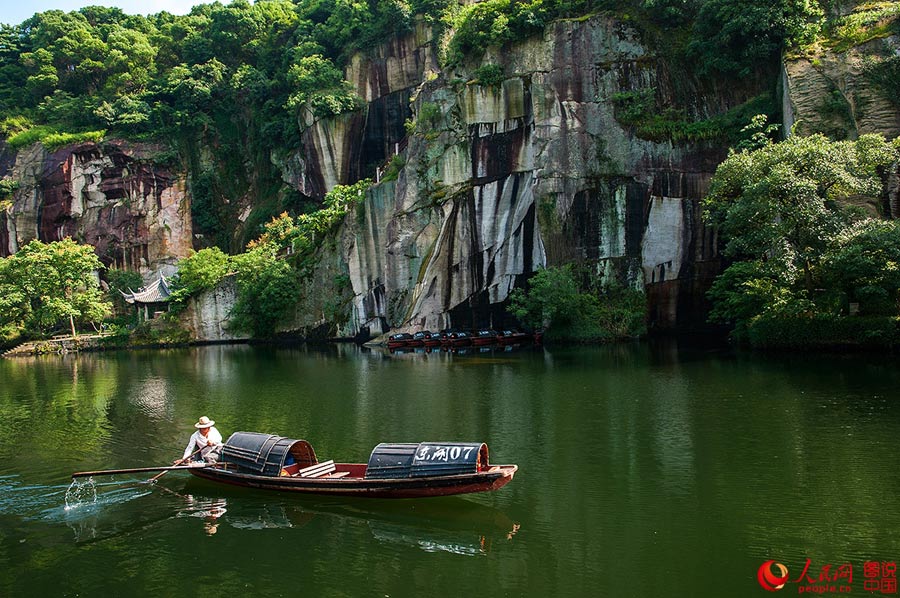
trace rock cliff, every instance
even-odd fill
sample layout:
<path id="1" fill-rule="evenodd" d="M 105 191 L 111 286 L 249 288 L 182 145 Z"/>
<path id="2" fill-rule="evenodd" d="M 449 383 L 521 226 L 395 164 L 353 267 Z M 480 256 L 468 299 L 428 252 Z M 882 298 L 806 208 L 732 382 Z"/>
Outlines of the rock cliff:
<path id="1" fill-rule="evenodd" d="M 896 89 L 886 89 L 873 83 L 872 68 L 883 57 L 900 56 L 900 37 L 895 35 L 869 41 L 845 50 L 820 49 L 814 54 L 786 58 L 783 65 L 783 85 L 785 89 L 783 107 L 785 129 L 801 135 L 822 132 L 833 137 L 855 139 L 861 134 L 880 133 L 891 139 L 900 135 L 900 115 Z"/>
<path id="2" fill-rule="evenodd" d="M 347 219 L 338 248 L 352 287 L 351 314 L 340 332 L 350 335 L 367 328 L 374 336 L 389 328 L 503 325 L 508 293 L 539 267 L 579 261 L 599 277 L 648 290 L 652 323 L 662 328 L 702 322 L 707 288 L 719 267 L 715 234 L 701 222 L 699 202 L 727 149 L 720 144 L 680 144 L 646 141 L 615 119 L 613 96 L 622 92 L 653 89 L 662 98 L 676 95 L 668 66 L 628 25 L 601 16 L 585 20 L 556 22 L 541 36 L 486 55 L 484 62 L 498 65 L 505 75 L 500 83 L 489 87 L 474 80 L 474 64 L 435 76 L 438 67 L 422 48 L 422 32 L 385 47 L 381 59 L 353 65 L 351 79 L 371 106 L 398 98 L 412 97 L 412 133 L 399 147 L 405 164 L 395 181 L 373 186 L 362 212 Z M 308 145 L 306 173 L 330 173 L 316 180 L 353 182 L 353 152 L 325 151 L 321 148 L 361 148 L 368 142 L 364 127 L 342 125 L 365 117 L 353 115 L 315 125 L 306 139 L 330 139 Z M 695 95 L 693 110 L 699 115 L 720 113 L 760 92 L 750 87 L 714 96 Z M 292 324 L 306 329 L 315 323 L 300 317 Z M 682 92 L 691 82 L 678 80 Z"/>
<path id="3" fill-rule="evenodd" d="M 9 177 L 19 183 L 6 210 L 0 213 L 0 256 L 7 256 L 32 239 L 50 242 L 68 237 L 94 245 L 102 261 L 108 266 L 141 272 L 150 280 L 159 272 L 168 275 L 173 273 L 178 260 L 188 255 L 192 245 L 190 204 L 185 175 L 153 163 L 152 156 L 160 148 L 120 141 L 111 141 L 100 144 L 86 143 L 48 152 L 38 143 L 13 155 L 5 146 L 0 154 L 0 177 Z"/>

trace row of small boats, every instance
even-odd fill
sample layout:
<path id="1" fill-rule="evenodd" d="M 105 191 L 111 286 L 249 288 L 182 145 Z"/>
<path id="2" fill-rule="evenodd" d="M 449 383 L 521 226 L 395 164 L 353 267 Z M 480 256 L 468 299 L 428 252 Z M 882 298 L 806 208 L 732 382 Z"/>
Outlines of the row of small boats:
<path id="1" fill-rule="evenodd" d="M 470 331 L 447 330 L 436 332 L 425 330 L 412 333 L 399 333 L 389 336 L 387 340 L 387 346 L 391 349 L 406 347 L 450 347 L 473 346 L 508 345 L 530 342 L 541 343 L 541 333 L 531 334 L 515 330 L 503 330 L 499 331 L 487 329 L 484 330 Z"/>

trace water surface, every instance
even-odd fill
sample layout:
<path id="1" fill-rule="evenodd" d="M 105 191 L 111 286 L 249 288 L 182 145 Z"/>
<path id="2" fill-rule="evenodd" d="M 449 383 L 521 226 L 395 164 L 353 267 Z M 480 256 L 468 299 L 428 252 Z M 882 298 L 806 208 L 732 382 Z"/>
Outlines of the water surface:
<path id="1" fill-rule="evenodd" d="M 739 356 L 723 350 L 657 343 L 471 354 L 392 354 L 346 346 L 323 349 L 276 349 L 242 346 L 0 360 L 0 595 L 97 596 L 184 596 L 241 591 L 260 596 L 578 596 L 762 596 L 756 570 L 768 558 L 786 564 L 794 577 L 811 558 L 811 574 L 827 563 L 854 565 L 854 594 L 863 596 L 863 562 L 900 560 L 899 374 L 888 356 Z M 145 485 L 151 474 L 95 478 L 97 498 L 66 510 L 65 495 L 73 471 L 160 465 L 179 457 L 199 415 L 209 415 L 225 436 L 237 430 L 262 431 L 310 440 L 321 460 L 364 461 L 377 443 L 449 440 L 488 442 L 493 463 L 518 463 L 516 479 L 499 492 L 440 499 L 390 501 L 293 496 L 219 486 L 176 471 Z"/>

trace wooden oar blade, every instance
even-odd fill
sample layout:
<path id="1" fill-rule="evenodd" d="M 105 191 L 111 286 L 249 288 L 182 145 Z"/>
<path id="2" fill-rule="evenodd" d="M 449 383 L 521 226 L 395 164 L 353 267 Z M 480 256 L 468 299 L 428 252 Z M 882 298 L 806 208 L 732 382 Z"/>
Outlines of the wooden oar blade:
<path id="1" fill-rule="evenodd" d="M 72 478 L 93 476 L 123 474 L 149 472 L 169 471 L 178 470 L 184 470 L 202 468 L 206 466 L 206 463 L 199 463 L 195 464 L 175 466 L 153 467 L 118 469 L 78 472 L 72 474 Z"/>

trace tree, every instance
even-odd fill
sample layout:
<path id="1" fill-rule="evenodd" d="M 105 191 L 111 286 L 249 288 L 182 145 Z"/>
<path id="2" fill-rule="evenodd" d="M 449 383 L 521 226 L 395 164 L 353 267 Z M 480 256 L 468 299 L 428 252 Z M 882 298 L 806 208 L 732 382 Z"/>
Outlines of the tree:
<path id="1" fill-rule="evenodd" d="M 230 273 L 232 259 L 218 248 L 214 247 L 203 249 L 178 262 L 178 274 L 173 284 L 172 300 L 176 302 L 185 302 L 187 298 L 204 290 L 212 289 Z"/>
<path id="2" fill-rule="evenodd" d="M 699 58 L 701 70 L 746 76 L 762 65 L 769 64 L 782 49 L 812 41 L 824 15 L 816 0 L 707 0 L 702 3 L 695 25 L 690 48 L 692 53 Z"/>
<path id="3" fill-rule="evenodd" d="M 13 324 L 26 333 L 45 334 L 65 320 L 69 323 L 74 337 L 75 333 L 75 322 L 96 322 L 111 313 L 111 305 L 104 299 L 94 273 L 103 267 L 92 247 L 79 244 L 68 238 L 47 245 L 34 239 L 13 256 L 0 260 L 0 325 Z"/>
<path id="4" fill-rule="evenodd" d="M 808 137 L 795 137 L 751 151 L 734 152 L 717 169 L 704 205 L 706 221 L 718 226 L 724 242 L 724 255 L 734 261 L 717 280 L 709 294 L 715 305 L 711 317 L 715 320 L 740 324 L 766 313 L 797 314 L 828 308 L 834 293 L 823 292 L 829 279 L 823 270 L 823 260 L 841 246 L 853 246 L 846 234 L 865 219 L 863 210 L 851 206 L 878 201 L 882 186 L 879 169 L 897 160 L 898 150 L 878 135 L 865 135 L 855 142 L 832 142 L 820 134 Z M 834 267 L 839 269 L 840 260 L 835 257 Z M 838 279 L 831 275 L 832 284 Z"/>
<path id="5" fill-rule="evenodd" d="M 131 290 L 138 289 L 143 286 L 143 277 L 137 272 L 112 268 L 107 270 L 105 274 L 105 278 L 109 287 L 107 294 L 115 311 L 121 314 L 127 313 L 129 305 L 125 300 L 122 294 Z"/>
<path id="6" fill-rule="evenodd" d="M 240 330 L 250 331 L 256 337 L 267 337 L 274 333 L 277 325 L 284 320 L 290 309 L 296 305 L 299 289 L 296 273 L 286 261 L 278 257 L 275 250 L 277 246 L 269 243 L 257 246 L 245 253 L 235 257 L 237 272 L 238 299 L 230 314 L 232 326 Z"/>
<path id="7" fill-rule="evenodd" d="M 602 341 L 637 337 L 646 333 L 646 299 L 642 291 L 622 287 L 613 282 L 604 284 L 594 275 L 584 269 L 577 273 L 571 264 L 560 267 L 551 267 L 538 270 L 529 281 L 528 290 L 514 289 L 510 296 L 510 312 L 528 327 L 537 330 L 547 329 L 549 337 L 581 341 Z M 584 288 L 578 283 L 579 279 L 586 283 Z"/>
<path id="8" fill-rule="evenodd" d="M 825 257 L 823 265 L 823 277 L 829 285 L 841 291 L 849 301 L 858 303 L 861 314 L 896 314 L 898 310 L 898 292 L 900 288 L 900 228 L 895 221 L 886 222 L 867 219 L 849 228 L 838 236 L 836 245 Z"/>
<path id="9" fill-rule="evenodd" d="M 579 307 L 581 293 L 575 280 L 570 265 L 557 268 L 544 268 L 537 271 L 529 281 L 529 287 L 527 292 L 521 289 L 515 289 L 510 298 L 510 311 L 518 319 L 533 329 L 539 330 L 555 326 L 564 326 L 576 317 Z"/>

